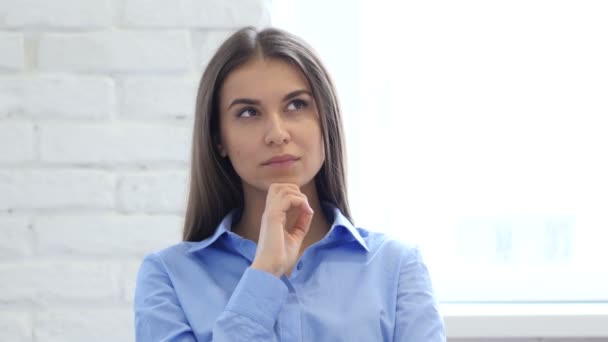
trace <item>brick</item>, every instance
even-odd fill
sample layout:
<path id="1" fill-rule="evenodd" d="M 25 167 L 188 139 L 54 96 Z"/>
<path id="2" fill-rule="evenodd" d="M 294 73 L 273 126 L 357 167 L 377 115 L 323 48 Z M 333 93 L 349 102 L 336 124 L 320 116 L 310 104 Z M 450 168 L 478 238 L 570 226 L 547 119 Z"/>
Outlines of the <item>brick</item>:
<path id="1" fill-rule="evenodd" d="M 34 220 L 33 226 L 36 239 L 36 253 L 42 255 L 55 255 L 59 254 L 80 255 L 111 256 L 142 256 L 148 253 L 176 243 L 181 240 L 181 233 L 183 226 L 183 219 L 178 216 L 156 216 L 88 215 L 86 216 L 63 216 L 41 217 Z"/>
<path id="2" fill-rule="evenodd" d="M 19 162 L 32 161 L 34 158 L 34 140 L 33 125 L 29 123 L 13 122 L 0 122 L 0 163 L 9 162 Z"/>
<path id="3" fill-rule="evenodd" d="M 31 236 L 29 228 L 29 223 L 26 218 L 10 217 L 2 217 L 0 220 L 0 259 L 5 260 L 11 258 L 31 255 L 32 250 L 31 245 Z"/>
<path id="4" fill-rule="evenodd" d="M 161 72 L 181 72 L 188 71 L 191 66 L 191 48 L 188 33 L 179 31 L 145 32 L 117 31 L 105 31 L 103 32 L 77 33 L 52 33 L 44 34 L 40 39 L 38 55 L 39 64 L 42 69 L 49 70 L 110 72 L 142 72 L 146 71 Z"/>
<path id="5" fill-rule="evenodd" d="M 182 171 L 174 171 L 147 173 L 132 174 L 126 175 L 119 180 L 117 193 L 118 197 L 118 209 L 127 212 L 168 213 L 184 214 L 187 201 L 188 170 Z"/>
<path id="6" fill-rule="evenodd" d="M 22 84 L 19 79 L 13 78 L 4 78 L 0 77 L 0 118 L 5 117 L 11 117 L 24 114 L 23 113 L 24 102 L 22 98 Z"/>
<path id="7" fill-rule="evenodd" d="M 0 339 L 3 341 L 32 341 L 32 321 L 31 317 L 28 313 L 19 311 L 11 311 L 3 309 L 0 313 Z"/>
<path id="8" fill-rule="evenodd" d="M 100 163 L 104 164 L 125 163 L 185 162 L 189 158 L 191 127 L 161 124 L 124 123 L 120 124 L 82 124 L 62 123 L 56 124 L 41 125 L 41 160 L 50 162 L 73 163 Z"/>
<path id="9" fill-rule="evenodd" d="M 12 170 L 0 170 L 0 210 L 31 209 L 61 209 L 65 208 L 78 209 L 113 209 L 114 203 L 115 177 L 108 172 L 93 170 L 31 170 L 16 169 Z"/>
<path id="10" fill-rule="evenodd" d="M 21 116 L 40 118 L 100 119 L 109 117 L 115 105 L 115 94 L 114 82 L 108 77 L 40 76 L 36 77 L 14 78 L 0 78 L 0 117 Z"/>
<path id="11" fill-rule="evenodd" d="M 193 118 L 197 91 L 198 79 L 184 79 L 147 77 L 145 78 L 135 78 L 127 79 L 124 84 L 123 103 L 122 114 L 126 117 L 134 117 L 147 118 L 151 117 L 160 118 Z"/>
<path id="12" fill-rule="evenodd" d="M 5 0 L 3 26 L 10 28 L 96 28 L 109 27 L 113 22 L 115 10 L 112 5 L 112 0 L 85 1 L 77 0 L 54 0 L 50 2 L 46 0 Z"/>
<path id="13" fill-rule="evenodd" d="M 23 34 L 19 33 L 5 32 L 0 32 L 0 70 L 22 70 L 25 64 L 24 49 L 24 39 Z"/>
<path id="14" fill-rule="evenodd" d="M 34 317 L 34 334 L 36 341 L 54 342 L 77 341 L 97 342 L 114 341 L 124 342 L 133 341 L 134 336 L 133 313 L 131 308 L 113 309 L 115 308 L 101 309 L 68 309 L 46 310 L 36 313 Z"/>
<path id="15" fill-rule="evenodd" d="M 31 302 L 44 304 L 69 301 L 96 300 L 108 300 L 120 298 L 120 265 L 110 262 L 58 260 L 45 260 L 0 263 L 0 291 L 4 302 Z"/>
<path id="16" fill-rule="evenodd" d="M 269 24 L 269 12 L 267 2 L 263 0 L 207 0 L 203 1 L 195 0 L 177 0 L 169 2 L 161 0 L 126 0 L 124 15 L 126 25 L 140 27 L 168 27 L 223 28 L 234 28 L 251 25 L 256 26 L 264 26 Z"/>

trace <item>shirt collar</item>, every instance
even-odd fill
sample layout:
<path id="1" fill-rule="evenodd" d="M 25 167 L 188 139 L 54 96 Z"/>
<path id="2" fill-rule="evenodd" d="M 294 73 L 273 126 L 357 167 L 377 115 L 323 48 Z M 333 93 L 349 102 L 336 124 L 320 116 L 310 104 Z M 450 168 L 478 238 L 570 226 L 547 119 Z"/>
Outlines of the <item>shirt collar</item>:
<path id="1" fill-rule="evenodd" d="M 344 216 L 340 209 L 334 205 L 328 202 L 322 202 L 321 205 L 326 214 L 331 214 L 326 216 L 329 218 L 333 217 L 333 222 L 327 236 L 334 236 L 338 230 L 339 227 L 341 227 L 347 231 L 364 250 L 368 252 L 370 251 L 365 241 L 359 231 L 351 222 L 346 216 Z"/>
<path id="2" fill-rule="evenodd" d="M 346 230 L 363 249 L 368 252 L 370 251 L 365 241 L 356 227 L 350 222 L 348 218 L 343 215 L 339 208 L 328 202 L 321 202 L 322 209 L 329 219 L 333 217 L 333 222 L 327 236 L 331 237 L 336 235 L 339 230 L 338 228 L 341 227 Z M 201 250 L 209 246 L 219 239 L 223 235 L 231 232 L 232 222 L 241 215 L 242 209 L 234 209 L 225 216 L 217 227 L 213 235 L 203 240 L 196 242 L 191 242 L 191 247 L 187 250 L 191 253 Z"/>
<path id="3" fill-rule="evenodd" d="M 196 242 L 192 242 L 188 252 L 192 253 L 203 249 L 214 243 L 217 240 L 223 235 L 231 231 L 233 221 L 236 215 L 240 215 L 241 209 L 233 209 L 224 217 L 220 223 L 216 228 L 215 232 L 209 237 L 200 241 Z"/>

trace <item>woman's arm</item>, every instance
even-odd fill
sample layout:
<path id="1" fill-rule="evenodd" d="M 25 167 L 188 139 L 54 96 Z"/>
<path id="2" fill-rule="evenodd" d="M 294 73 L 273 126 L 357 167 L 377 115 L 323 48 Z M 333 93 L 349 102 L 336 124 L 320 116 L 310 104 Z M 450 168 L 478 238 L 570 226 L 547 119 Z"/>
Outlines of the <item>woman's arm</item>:
<path id="1" fill-rule="evenodd" d="M 251 268 L 247 268 L 232 295 L 225 309 L 214 324 L 211 336 L 203 336 L 204 341 L 227 342 L 245 341 L 249 342 L 273 340 L 273 328 L 279 312 L 287 296 L 287 288 L 280 279 L 271 274 Z M 136 341 L 148 342 L 153 341 L 199 341 L 195 335 L 182 309 L 170 279 L 160 258 L 157 254 L 151 254 L 145 257 L 138 274 L 134 302 L 135 318 L 135 329 Z M 202 288 L 204 284 L 198 284 Z"/>
<path id="2" fill-rule="evenodd" d="M 418 248 L 411 248 L 404 256 L 401 262 L 397 295 L 397 303 L 394 342 L 416 342 L 420 341 L 431 342 L 446 342 L 444 324 L 442 318 L 438 310 L 436 299 L 435 299 L 429 274 L 427 268 L 422 259 Z"/>

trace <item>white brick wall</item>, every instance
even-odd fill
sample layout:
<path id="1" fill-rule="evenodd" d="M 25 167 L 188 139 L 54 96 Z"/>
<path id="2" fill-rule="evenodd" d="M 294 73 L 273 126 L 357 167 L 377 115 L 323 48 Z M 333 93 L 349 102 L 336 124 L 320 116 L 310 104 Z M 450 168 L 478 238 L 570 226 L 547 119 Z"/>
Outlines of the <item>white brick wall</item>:
<path id="1" fill-rule="evenodd" d="M 142 120 L 135 122 L 73 123 L 44 123 L 40 125 L 40 157 L 43 162 L 73 164 L 87 164 L 91 163 L 109 165 L 117 163 L 126 164 L 160 163 L 165 162 L 177 163 L 181 166 L 186 162 L 189 155 L 191 129 L 187 124 L 165 123 L 155 123 L 151 124 Z"/>
<path id="2" fill-rule="evenodd" d="M 68 118 L 73 119 L 97 119 L 108 118 L 113 112 L 115 104 L 115 83 L 111 78 L 103 76 L 23 76 L 0 77 L 0 117 L 30 117 L 42 119 Z"/>
<path id="3" fill-rule="evenodd" d="M 0 55 L 0 70 L 21 70 L 24 66 L 24 39 L 23 34 L 6 32 L 0 32 L 0 51 L 3 51 Z"/>
<path id="4" fill-rule="evenodd" d="M 202 69 L 219 43 L 238 26 L 268 24 L 268 2 L 264 0 L 97 0 L 0 0 L 0 341 L 133 341 L 132 306 L 135 276 L 143 255 L 179 241 L 185 208 L 192 123 L 196 91 Z"/>
<path id="5" fill-rule="evenodd" d="M 88 341 L 95 342 L 118 341 L 134 341 L 133 328 L 133 315 L 132 310 L 126 309 L 108 309 L 102 308 L 97 310 L 85 309 L 77 311 L 64 309 L 40 312 L 35 315 L 34 322 L 36 327 L 35 336 L 36 341 L 56 342 L 73 341 Z"/>
<path id="6" fill-rule="evenodd" d="M 199 78 L 150 77 L 127 78 L 123 84 L 121 114 L 126 117 L 130 117 L 143 119 L 166 118 L 182 118 L 193 119 L 194 111 Z"/>
<path id="7" fill-rule="evenodd" d="M 0 313 L 0 329 L 1 335 L 4 341 L 32 341 L 32 319 L 30 314 L 26 312 L 11 310 L 2 310 Z"/>
<path id="8" fill-rule="evenodd" d="M 0 127 L 0 162 L 19 162 L 32 161 L 34 158 L 34 146 L 33 142 L 34 134 L 33 124 L 26 122 L 5 122 Z"/>
<path id="9" fill-rule="evenodd" d="M 126 0 L 125 16 L 127 25 L 137 27 L 171 27 L 214 28 L 231 28 L 235 26 L 256 25 L 263 23 L 267 20 L 267 12 L 264 7 L 264 2 L 260 1 L 225 0 L 176 0 L 169 2 L 165 0 Z"/>
<path id="10" fill-rule="evenodd" d="M 118 196 L 118 209 L 123 212 L 166 213 L 172 213 L 183 214 L 185 211 L 188 181 L 188 176 L 187 172 L 177 171 L 163 171 L 159 172 L 142 172 L 126 174 L 119 180 L 117 192 Z M 164 194 L 160 198 L 158 194 Z"/>
<path id="11" fill-rule="evenodd" d="M 18 259 L 22 257 L 31 255 L 32 251 L 32 238 L 28 224 L 29 224 L 29 220 L 24 217 L 0 217 L 0 232 L 2 232 L 2 236 L 0 239 L 0 260 Z"/>
<path id="12" fill-rule="evenodd" d="M 0 291 L 3 297 L 3 302 L 10 303 L 31 303 L 44 305 L 53 304 L 65 304 L 87 300 L 95 302 L 117 301 L 121 293 L 120 282 L 120 266 L 119 261 L 99 261 L 91 259 L 75 260 L 79 258 L 50 258 L 42 256 L 28 260 L 17 260 L 3 262 L 0 266 Z"/>
<path id="13" fill-rule="evenodd" d="M 84 33 L 46 33 L 41 36 L 38 54 L 38 61 L 41 69 L 53 71 L 125 72 L 147 72 L 151 73 L 166 72 L 188 72 L 192 65 L 191 48 L 188 32 L 175 30 L 146 32 L 121 30 L 117 31 L 88 32 Z"/>
<path id="14" fill-rule="evenodd" d="M 4 0 L 2 5 L 0 5 L 0 13 L 4 13 L 4 22 L 3 24 L 5 28 L 17 28 L 21 29 L 28 28 L 47 30 L 45 29 L 62 28 L 78 29 L 87 28 L 105 28 L 111 26 L 115 13 L 113 9 L 112 0 L 85 1 L 79 0 Z"/>

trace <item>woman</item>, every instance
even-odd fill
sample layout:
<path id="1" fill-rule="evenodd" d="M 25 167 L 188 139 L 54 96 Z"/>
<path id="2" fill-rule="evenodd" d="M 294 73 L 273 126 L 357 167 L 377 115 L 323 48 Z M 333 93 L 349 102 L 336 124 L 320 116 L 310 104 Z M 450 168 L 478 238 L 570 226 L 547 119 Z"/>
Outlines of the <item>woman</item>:
<path id="1" fill-rule="evenodd" d="M 443 322 L 438 312 L 427 270 L 417 250 L 380 234 L 353 227 L 346 194 L 343 133 L 339 107 L 332 82 L 324 67 L 308 46 L 298 38 L 281 30 L 244 28 L 227 39 L 208 64 L 199 87 L 194 128 L 190 193 L 183 238 L 183 242 L 145 257 L 138 274 L 135 297 L 135 320 L 137 341 L 445 341 Z"/>

